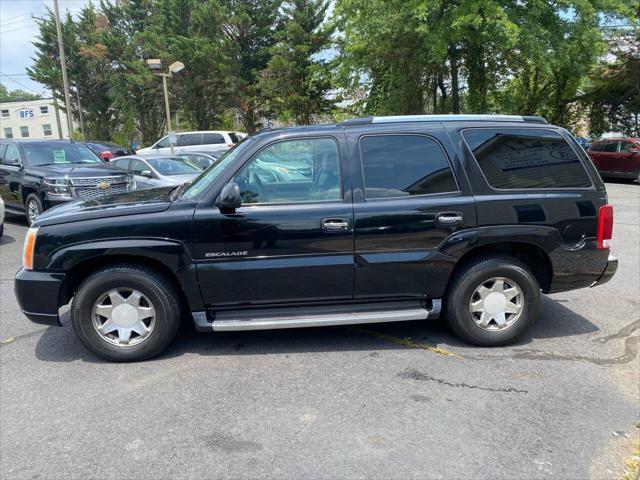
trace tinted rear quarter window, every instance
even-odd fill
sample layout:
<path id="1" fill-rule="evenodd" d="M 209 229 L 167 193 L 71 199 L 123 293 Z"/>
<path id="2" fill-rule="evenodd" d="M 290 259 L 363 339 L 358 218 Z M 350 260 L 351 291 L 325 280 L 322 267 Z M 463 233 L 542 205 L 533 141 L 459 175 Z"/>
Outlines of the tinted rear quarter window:
<path id="1" fill-rule="evenodd" d="M 239 143 L 240 139 L 237 134 L 233 132 L 229 132 L 229 137 L 230 137 L 233 144 Z"/>
<path id="2" fill-rule="evenodd" d="M 221 134 L 215 133 L 204 133 L 203 144 L 207 145 L 212 144 L 224 144 L 225 142 L 224 138 Z"/>
<path id="3" fill-rule="evenodd" d="M 458 190 L 450 165 L 440 145 L 433 139 L 420 135 L 378 135 L 361 137 L 360 145 L 365 191 L 365 197 L 369 199 L 375 198 L 400 197 L 451 192 Z"/>
<path id="4" fill-rule="evenodd" d="M 592 183 L 581 161 L 568 143 L 557 133 L 549 130 L 535 129 L 513 129 L 471 128 L 463 131 L 462 136 L 471 150 L 490 186 L 495 189 L 574 188 L 589 188 Z"/>

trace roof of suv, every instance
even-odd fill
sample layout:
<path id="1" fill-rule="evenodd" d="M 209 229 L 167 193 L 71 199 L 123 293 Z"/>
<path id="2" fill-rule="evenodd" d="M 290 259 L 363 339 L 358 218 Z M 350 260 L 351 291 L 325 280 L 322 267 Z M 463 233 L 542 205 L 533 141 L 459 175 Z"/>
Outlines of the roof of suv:
<path id="1" fill-rule="evenodd" d="M 419 123 L 423 123 L 432 122 L 437 123 L 460 122 L 513 123 L 522 123 L 544 125 L 548 124 L 543 117 L 537 116 L 505 115 L 491 114 L 456 114 L 438 115 L 434 114 L 432 115 L 412 115 L 390 116 L 372 116 L 348 119 L 337 123 L 287 127 L 277 128 L 264 128 L 257 132 L 257 134 L 271 132 L 305 130 L 312 129 L 327 130 L 342 127 L 384 124 Z"/>

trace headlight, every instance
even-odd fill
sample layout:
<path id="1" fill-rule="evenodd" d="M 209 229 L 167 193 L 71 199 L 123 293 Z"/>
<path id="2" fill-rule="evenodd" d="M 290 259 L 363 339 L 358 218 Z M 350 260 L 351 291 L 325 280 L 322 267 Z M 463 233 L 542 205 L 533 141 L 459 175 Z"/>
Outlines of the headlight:
<path id="1" fill-rule="evenodd" d="M 43 181 L 44 184 L 48 193 L 52 195 L 69 195 L 70 193 L 69 184 L 67 178 L 45 178 Z"/>
<path id="2" fill-rule="evenodd" d="M 24 269 L 29 270 L 33 270 L 33 265 L 35 246 L 38 229 L 38 227 L 31 227 L 28 231 L 24 241 L 23 252 L 23 265 Z"/>

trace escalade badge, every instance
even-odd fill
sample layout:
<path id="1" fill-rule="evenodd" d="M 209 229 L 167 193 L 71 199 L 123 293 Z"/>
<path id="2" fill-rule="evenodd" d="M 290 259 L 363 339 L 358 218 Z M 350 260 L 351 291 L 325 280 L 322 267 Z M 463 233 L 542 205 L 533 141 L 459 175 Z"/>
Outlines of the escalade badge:
<path id="1" fill-rule="evenodd" d="M 97 184 L 97 188 L 104 190 L 109 188 L 111 186 L 110 183 L 102 181 L 104 182 L 100 182 L 102 183 Z"/>
<path id="2" fill-rule="evenodd" d="M 234 252 L 209 252 L 205 253 L 205 258 L 224 257 L 244 256 L 248 256 L 248 251 L 236 251 Z"/>

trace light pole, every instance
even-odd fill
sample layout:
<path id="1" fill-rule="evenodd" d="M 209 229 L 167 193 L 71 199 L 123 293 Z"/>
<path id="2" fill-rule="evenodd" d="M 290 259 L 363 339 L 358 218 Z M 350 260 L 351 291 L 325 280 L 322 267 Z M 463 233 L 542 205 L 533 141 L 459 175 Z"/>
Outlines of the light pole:
<path id="1" fill-rule="evenodd" d="M 58 4 L 58 0 L 53 0 L 57 37 L 61 68 L 65 103 L 67 124 L 68 128 L 68 135 L 71 140 L 73 133 L 73 124 L 69 90 L 66 67 L 66 62 L 63 42 L 60 18 Z"/>
<path id="2" fill-rule="evenodd" d="M 174 142 L 171 137 L 172 132 L 171 119 L 167 83 L 167 78 L 168 78 L 184 69 L 185 67 L 183 63 L 179 61 L 172 63 L 168 68 L 168 72 L 156 72 L 162 69 L 162 61 L 159 59 L 148 59 L 146 62 L 148 67 L 153 70 L 155 75 L 162 77 L 164 98 L 166 115 L 167 135 L 169 136 L 171 153 L 172 155 L 174 152 Z"/>

